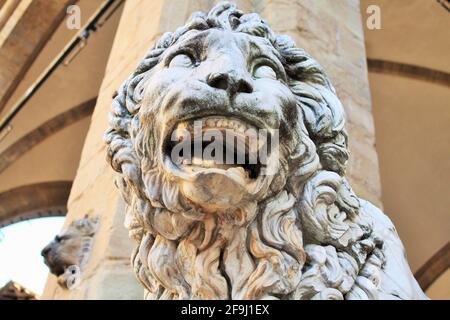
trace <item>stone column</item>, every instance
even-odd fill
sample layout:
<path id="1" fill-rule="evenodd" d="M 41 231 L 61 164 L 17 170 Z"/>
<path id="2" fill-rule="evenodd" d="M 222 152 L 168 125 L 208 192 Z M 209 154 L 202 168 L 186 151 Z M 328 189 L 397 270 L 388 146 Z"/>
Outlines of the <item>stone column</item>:
<path id="1" fill-rule="evenodd" d="M 114 173 L 105 160 L 105 146 L 102 136 L 108 126 L 108 114 L 114 92 L 133 70 L 139 61 L 159 36 L 182 25 L 193 11 L 205 10 L 214 5 L 217 1 L 197 0 L 134 0 L 126 2 L 118 29 L 93 117 L 69 200 L 66 224 L 89 213 L 100 216 L 100 225 L 81 285 L 77 288 L 69 291 L 58 288 L 54 277 L 50 275 L 44 295 L 46 299 L 119 299 L 123 298 L 138 299 L 143 297 L 143 291 L 134 278 L 129 259 L 133 245 L 129 239 L 123 226 L 124 205 L 114 185 Z M 241 0 L 235 1 L 241 10 L 257 12 L 266 19 L 276 32 L 288 34 L 302 47 L 320 62 L 328 72 L 348 115 L 347 127 L 349 132 L 351 155 L 348 176 L 355 191 L 358 195 L 380 205 L 380 188 L 377 157 L 374 145 L 374 129 L 371 110 L 363 32 L 358 0 L 299 0 L 295 1 L 279 0 Z"/>

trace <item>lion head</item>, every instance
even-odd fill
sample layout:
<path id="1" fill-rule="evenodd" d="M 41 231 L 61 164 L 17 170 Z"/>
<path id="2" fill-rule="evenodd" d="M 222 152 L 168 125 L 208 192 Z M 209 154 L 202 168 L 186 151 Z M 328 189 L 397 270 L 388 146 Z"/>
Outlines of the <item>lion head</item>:
<path id="1" fill-rule="evenodd" d="M 58 284 L 65 288 L 73 288 L 79 283 L 82 269 L 86 263 L 87 257 L 91 247 L 93 237 L 97 228 L 98 218 L 86 218 L 74 221 L 60 233 L 42 250 L 41 254 L 44 258 L 44 262 L 49 268 L 51 273 L 58 276 Z"/>
<path id="2" fill-rule="evenodd" d="M 344 177 L 348 152 L 343 109 L 334 89 L 322 68 L 287 36 L 276 35 L 257 14 L 244 14 L 231 4 L 222 2 L 207 13 L 195 13 L 184 26 L 172 33 L 164 34 L 120 88 L 114 100 L 110 117 L 110 127 L 105 136 L 108 147 L 108 161 L 119 174 L 116 183 L 128 206 L 125 223 L 131 235 L 139 244 L 132 256 L 132 261 L 137 277 L 146 288 L 148 299 L 236 299 L 342 297 L 354 286 L 356 277 L 369 256 L 378 250 L 381 241 L 372 236 L 371 220 L 360 209 L 360 204 Z M 223 164 L 191 158 L 187 161 L 176 162 L 171 155 L 175 147 L 173 138 L 181 128 L 193 134 L 195 121 L 201 121 L 200 130 L 230 131 L 238 134 L 246 129 L 263 130 L 271 137 L 278 135 L 277 152 L 268 153 L 266 163 L 240 164 Z M 344 275 L 337 280 L 322 270 L 341 266 Z M 327 292 L 309 283 L 311 278 L 321 279 Z M 380 267 L 383 260 L 373 258 L 373 266 Z M 241 152 L 247 154 L 250 147 L 246 145 Z M 263 174 L 268 168 L 275 174 Z M 238 149 L 232 148 L 230 152 L 236 154 Z"/>

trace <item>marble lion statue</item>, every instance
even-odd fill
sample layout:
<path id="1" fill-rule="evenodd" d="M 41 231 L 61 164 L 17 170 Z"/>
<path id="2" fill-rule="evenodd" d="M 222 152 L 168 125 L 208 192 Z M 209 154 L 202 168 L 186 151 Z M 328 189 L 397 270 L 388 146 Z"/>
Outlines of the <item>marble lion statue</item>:
<path id="1" fill-rule="evenodd" d="M 118 174 L 116 183 L 127 205 L 125 225 L 138 245 L 131 258 L 135 274 L 145 288 L 145 299 L 427 299 L 411 273 L 401 241 L 391 221 L 377 207 L 355 195 L 345 177 L 346 165 L 349 155 L 344 120 L 344 110 L 329 79 L 320 65 L 286 36 L 276 35 L 265 21 L 256 14 L 245 14 L 229 3 L 222 2 L 206 13 L 194 13 L 183 27 L 163 35 L 119 89 L 113 101 L 108 130 L 105 134 L 108 161 Z M 200 130 L 213 129 L 239 134 L 246 129 L 265 130 L 269 136 L 278 134 L 278 152 L 268 153 L 264 163 L 224 164 L 192 158 L 178 162 L 173 160 L 174 134 L 181 127 L 191 133 L 195 121 L 201 121 Z M 269 167 L 274 174 L 263 174 Z M 247 144 L 240 152 L 249 152 Z"/>
<path id="2" fill-rule="evenodd" d="M 85 216 L 83 219 L 75 220 L 66 228 L 55 237 L 41 252 L 45 263 L 49 268 L 50 272 L 58 277 L 57 281 L 60 286 L 66 289 L 73 289 L 77 287 L 81 280 L 81 273 L 87 261 L 92 245 L 92 240 L 96 232 L 98 223 L 98 218 Z"/>

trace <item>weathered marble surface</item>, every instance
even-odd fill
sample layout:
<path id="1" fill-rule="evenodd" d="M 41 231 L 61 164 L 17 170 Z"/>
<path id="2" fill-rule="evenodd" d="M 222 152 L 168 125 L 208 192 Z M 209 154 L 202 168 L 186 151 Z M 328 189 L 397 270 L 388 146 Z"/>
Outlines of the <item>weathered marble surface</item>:
<path id="1" fill-rule="evenodd" d="M 153 299 L 415 299 L 426 298 L 414 279 L 404 256 L 404 249 L 392 223 L 380 210 L 355 195 L 345 177 L 348 150 L 343 108 L 328 78 L 320 66 L 288 37 L 275 35 L 267 24 L 256 14 L 244 14 L 228 3 L 221 3 L 206 14 L 196 12 L 186 25 L 171 33 L 165 33 L 119 90 L 110 115 L 110 128 L 106 134 L 109 161 L 119 175 L 116 183 L 127 203 L 126 224 L 132 238 L 139 243 L 132 258 L 135 273 L 146 290 L 146 298 Z M 241 123 L 274 133 L 279 129 L 280 147 L 278 157 L 269 156 L 268 166 L 276 169 L 276 174 L 251 177 L 243 166 L 206 166 L 201 162 L 195 166 L 173 163 L 167 142 L 173 131 L 181 126 L 189 126 L 194 119 L 212 120 L 212 126 L 231 128 Z"/>

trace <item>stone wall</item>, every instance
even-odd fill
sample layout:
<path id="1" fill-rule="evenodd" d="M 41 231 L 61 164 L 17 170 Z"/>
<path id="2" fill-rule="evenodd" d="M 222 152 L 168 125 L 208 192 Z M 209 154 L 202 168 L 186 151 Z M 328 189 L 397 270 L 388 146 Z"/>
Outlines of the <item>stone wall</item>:
<path id="1" fill-rule="evenodd" d="M 122 225 L 124 206 L 114 185 L 114 174 L 105 160 L 105 147 L 102 137 L 108 126 L 107 115 L 110 108 L 113 93 L 132 71 L 157 38 L 166 31 L 173 30 L 182 25 L 193 11 L 209 9 L 216 1 L 198 0 L 133 0 L 126 3 L 110 56 L 105 76 L 84 148 L 77 175 L 73 185 L 68 205 L 69 212 L 66 223 L 83 216 L 87 213 L 101 215 L 100 227 L 81 286 L 69 292 L 58 288 L 54 277 L 50 276 L 44 295 L 48 299 L 119 299 L 123 298 L 138 299 L 142 297 L 142 291 L 134 278 L 129 262 L 129 256 L 133 246 Z M 374 145 L 374 130 L 371 111 L 363 33 L 358 0 L 300 0 L 296 1 L 280 0 L 241 0 L 236 2 L 241 10 L 257 12 L 270 23 L 275 31 L 288 34 L 323 65 L 328 72 L 348 113 L 347 127 L 350 135 L 350 148 L 352 152 L 348 173 L 351 183 L 358 195 L 380 205 L 380 188 L 377 157 Z"/>

